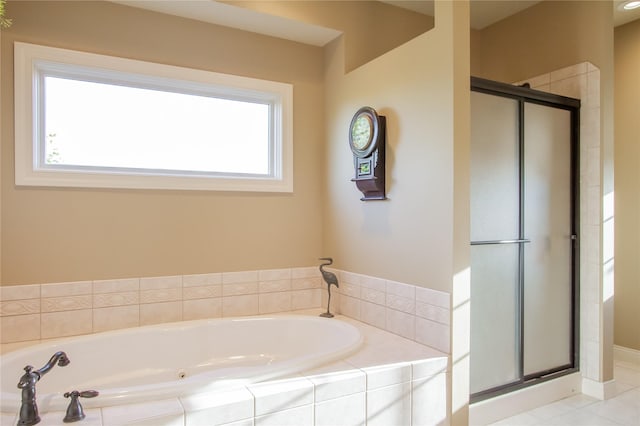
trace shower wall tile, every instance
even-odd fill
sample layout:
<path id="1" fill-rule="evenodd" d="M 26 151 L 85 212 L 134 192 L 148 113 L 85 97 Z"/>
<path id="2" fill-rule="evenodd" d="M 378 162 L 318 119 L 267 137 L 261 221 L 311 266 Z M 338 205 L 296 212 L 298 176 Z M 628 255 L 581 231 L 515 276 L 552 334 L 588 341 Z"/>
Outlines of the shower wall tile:
<path id="1" fill-rule="evenodd" d="M 222 318 L 222 298 L 218 297 L 216 298 L 210 298 L 190 300 L 183 300 L 183 320 L 191 320 L 213 318 Z"/>

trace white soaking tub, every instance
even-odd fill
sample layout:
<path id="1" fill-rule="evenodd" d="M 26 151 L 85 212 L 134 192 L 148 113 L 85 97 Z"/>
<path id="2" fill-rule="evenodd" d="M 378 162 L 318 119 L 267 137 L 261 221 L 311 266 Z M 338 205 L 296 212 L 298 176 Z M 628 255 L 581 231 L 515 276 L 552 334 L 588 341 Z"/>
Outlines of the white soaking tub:
<path id="1" fill-rule="evenodd" d="M 37 400 L 40 413 L 51 411 L 64 411 L 69 402 L 62 394 L 72 391 L 98 390 L 99 397 L 81 399 L 84 408 L 102 407 L 175 397 L 254 383 L 299 372 L 344 357 L 356 350 L 362 344 L 362 336 L 357 328 L 341 320 L 299 315 L 276 315 L 268 316 L 199 320 L 155 325 L 94 334 L 44 343 L 3 354 L 0 362 L 1 384 L 1 412 L 17 412 L 20 406 L 20 390 L 16 386 L 27 364 L 39 370 L 56 351 L 65 351 L 71 363 L 63 367 L 56 365 L 37 382 Z"/>

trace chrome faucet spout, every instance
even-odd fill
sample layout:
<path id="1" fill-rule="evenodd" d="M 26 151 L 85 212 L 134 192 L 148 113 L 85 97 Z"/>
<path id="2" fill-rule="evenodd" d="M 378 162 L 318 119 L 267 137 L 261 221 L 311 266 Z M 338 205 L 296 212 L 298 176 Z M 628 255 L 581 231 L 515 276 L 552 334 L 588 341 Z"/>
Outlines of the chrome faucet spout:
<path id="1" fill-rule="evenodd" d="M 64 352 L 60 351 L 54 354 L 50 359 L 42 368 L 35 370 L 33 366 L 28 365 L 24 367 L 25 374 L 20 379 L 17 385 L 18 388 L 22 389 L 22 397 L 18 425 L 23 426 L 36 425 L 40 420 L 37 406 L 36 395 L 36 383 L 57 364 L 62 367 L 68 365 L 70 362 L 67 356 Z"/>

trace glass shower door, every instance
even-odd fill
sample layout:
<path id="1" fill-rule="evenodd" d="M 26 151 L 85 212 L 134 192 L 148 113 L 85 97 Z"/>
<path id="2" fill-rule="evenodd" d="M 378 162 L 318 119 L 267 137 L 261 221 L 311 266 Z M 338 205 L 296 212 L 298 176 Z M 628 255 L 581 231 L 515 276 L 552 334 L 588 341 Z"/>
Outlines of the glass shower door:
<path id="1" fill-rule="evenodd" d="M 575 160 L 572 156 L 576 124 L 577 108 L 526 98 L 526 89 L 518 89 L 507 95 L 484 88 L 471 92 L 471 268 L 471 322 L 470 393 L 475 400 L 499 394 L 576 368 L 576 333 L 574 318 L 577 307 L 576 289 L 576 201 Z"/>
<path id="2" fill-rule="evenodd" d="M 572 354 L 572 248 L 573 241 L 571 203 L 571 169 L 570 128 L 570 111 L 533 104 L 524 104 L 525 123 L 524 134 L 524 232 L 532 243 L 526 245 L 524 255 L 524 376 L 550 371 L 570 365 Z"/>
<path id="3" fill-rule="evenodd" d="M 471 298 L 471 365 L 470 390 L 472 394 L 511 383 L 520 380 L 519 321 L 519 270 L 520 244 L 514 242 L 520 237 L 519 210 L 520 178 L 518 136 L 518 102 L 512 99 L 472 92 L 471 113 L 473 136 L 471 147 L 471 242 L 471 267 L 472 275 Z"/>

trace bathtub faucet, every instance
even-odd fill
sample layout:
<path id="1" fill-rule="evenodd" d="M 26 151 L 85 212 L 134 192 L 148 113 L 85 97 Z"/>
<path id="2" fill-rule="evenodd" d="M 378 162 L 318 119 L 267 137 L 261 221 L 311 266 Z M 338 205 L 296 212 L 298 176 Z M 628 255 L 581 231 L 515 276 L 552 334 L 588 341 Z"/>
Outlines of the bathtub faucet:
<path id="1" fill-rule="evenodd" d="M 28 365 L 24 367 L 25 374 L 20 379 L 17 387 L 22 389 L 22 400 L 20 409 L 18 425 L 36 425 L 40 420 L 36 400 L 36 384 L 41 378 L 45 374 L 53 368 L 57 364 L 62 367 L 68 365 L 70 362 L 67 356 L 64 352 L 60 351 L 55 353 L 43 367 L 37 370 L 33 370 L 33 366 Z"/>

